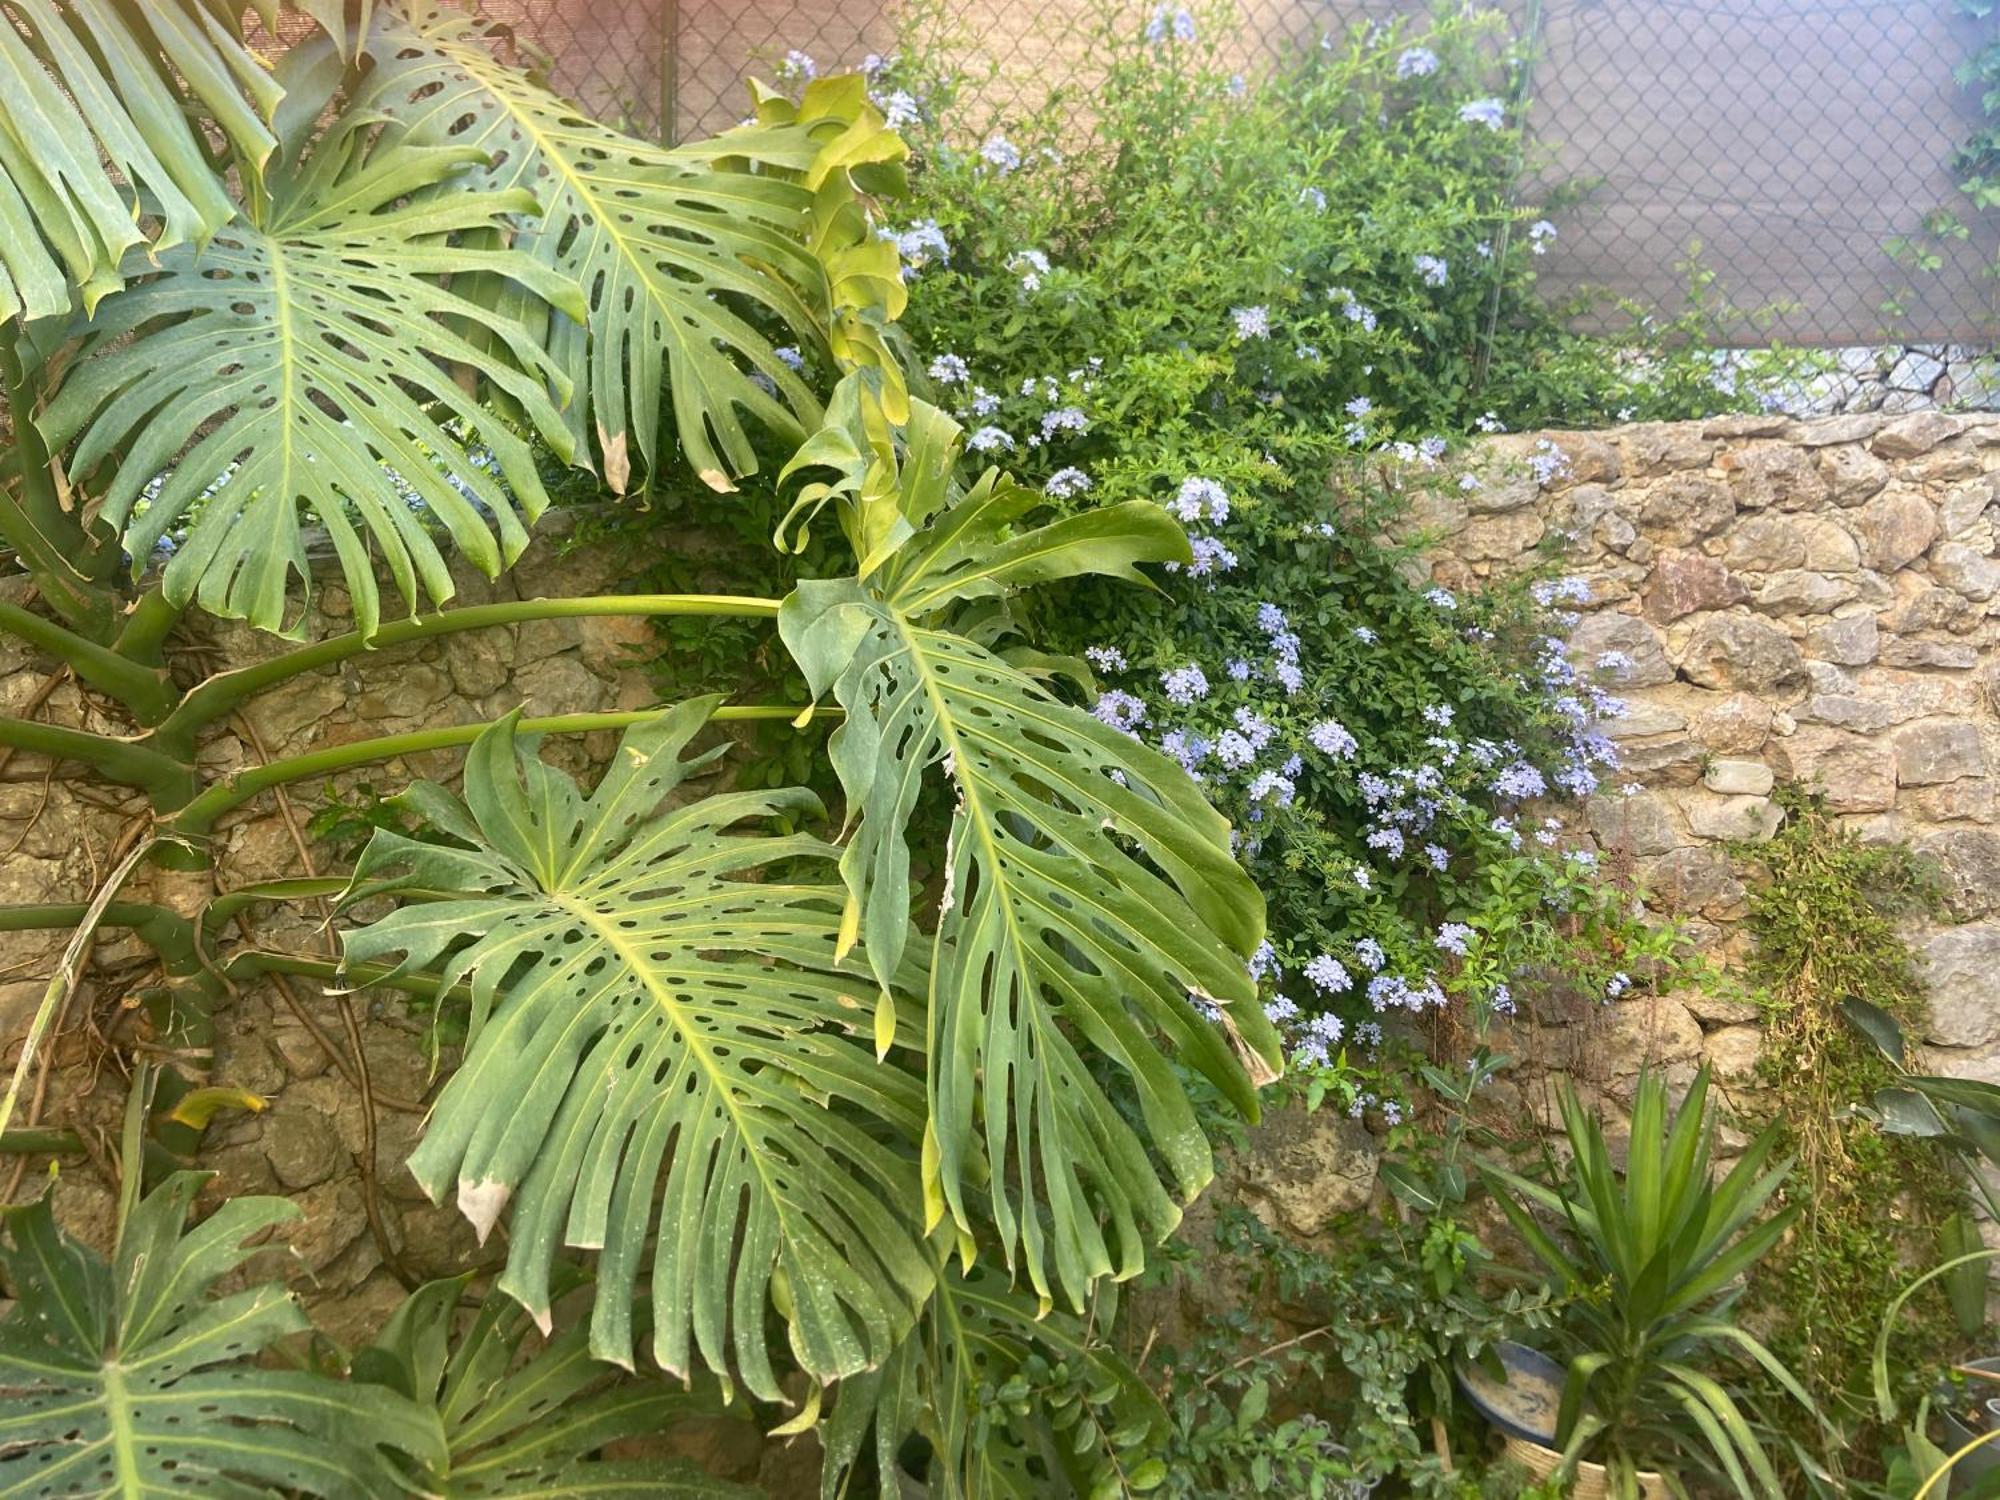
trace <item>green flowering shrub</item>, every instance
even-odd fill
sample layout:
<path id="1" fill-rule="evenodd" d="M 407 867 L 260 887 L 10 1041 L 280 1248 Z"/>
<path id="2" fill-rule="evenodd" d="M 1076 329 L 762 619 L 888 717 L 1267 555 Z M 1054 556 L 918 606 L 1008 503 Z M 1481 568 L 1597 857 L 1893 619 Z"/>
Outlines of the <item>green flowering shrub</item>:
<path id="1" fill-rule="evenodd" d="M 1106 66 L 1091 140 L 1077 141 L 1061 99 L 1030 120 L 974 120 L 960 81 L 931 54 L 909 50 L 876 72 L 873 96 L 915 143 L 912 201 L 899 211 L 915 362 L 982 452 L 1040 484 L 1053 505 L 1074 510 L 1138 499 L 1165 505 L 1190 531 L 1194 556 L 1149 597 L 1079 584 L 1038 605 L 1037 630 L 1090 665 L 1098 716 L 1179 759 L 1233 823 L 1239 855 L 1267 894 L 1272 937 L 1254 963 L 1309 1093 L 1398 1118 L 1407 1098 L 1401 1045 L 1433 1017 L 1473 1026 L 1513 1009 L 1520 981 L 1555 974 L 1608 998 L 1669 957 L 1670 935 L 1646 928 L 1548 805 L 1597 791 L 1616 758 L 1598 727 L 1619 662 L 1577 671 L 1559 640 L 1575 585 L 1552 577 L 1460 598 L 1430 586 L 1382 534 L 1417 484 L 1451 484 L 1449 435 L 1685 398 L 1689 370 L 1714 370 L 1705 351 L 1655 351 L 1646 377 L 1634 361 L 1584 360 L 1534 293 L 1532 268 L 1554 226 L 1508 207 L 1520 149 L 1504 87 L 1514 60 L 1495 12 L 1452 11 L 1420 34 L 1372 27 L 1303 52 L 1257 85 L 1230 76 L 1221 59 L 1228 11 L 1108 12 L 1091 54 Z M 1567 460 L 1553 448 L 1533 455 L 1536 478 L 1556 482 Z M 1710 406 L 1748 402 L 1703 381 Z"/>

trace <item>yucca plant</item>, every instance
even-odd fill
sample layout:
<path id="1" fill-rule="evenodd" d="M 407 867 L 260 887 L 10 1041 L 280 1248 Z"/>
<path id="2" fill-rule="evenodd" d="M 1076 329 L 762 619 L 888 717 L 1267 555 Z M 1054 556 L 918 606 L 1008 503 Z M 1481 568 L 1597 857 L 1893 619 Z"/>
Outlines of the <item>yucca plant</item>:
<path id="1" fill-rule="evenodd" d="M 1091 716 L 1088 672 L 1018 638 L 1008 600 L 1024 588 L 1190 557 L 1179 527 L 1147 502 L 1043 522 L 1039 496 L 997 473 L 962 474 L 959 426 L 907 391 L 895 357 L 902 270 L 874 203 L 899 185 L 902 147 L 856 77 L 815 80 L 797 100 L 759 92 L 753 124 L 671 149 L 595 124 L 500 61 L 470 14 L 423 0 L 301 4 L 316 30 L 275 60 L 252 49 L 244 8 L 225 0 L 0 0 L 0 44 L 22 86 L 0 94 L 0 353 L 15 440 L 0 493 L 0 540 L 35 587 L 0 623 L 72 670 L 127 732 L 0 718 L 0 744 L 147 794 L 129 854 L 86 901 L 0 910 L 0 932 L 75 927 L 0 1106 L 0 1132 L 99 927 L 125 927 L 160 953 L 144 995 L 184 1058 L 199 1058 L 212 1002 L 270 969 L 413 991 L 469 1014 L 469 1043 L 408 1166 L 485 1234 L 507 1220 L 502 1293 L 553 1342 L 516 1369 L 514 1323 L 480 1322 L 448 1359 L 451 1293 L 421 1292 L 355 1374 L 385 1409 L 429 1411 L 421 1440 L 382 1428 L 367 1492 L 571 1493 L 625 1474 L 596 1455 L 635 1390 L 597 1372 L 638 1362 L 798 1408 L 788 1431 L 828 1418 L 827 1494 L 923 1479 L 937 1496 L 1137 1494 L 1157 1483 L 1158 1405 L 1091 1335 L 1111 1282 L 1133 1276 L 1213 1170 L 1185 1079 L 1195 1072 L 1249 1116 L 1279 1054 L 1245 966 L 1262 935 L 1262 902 L 1187 772 Z M 528 620 L 594 615 L 744 616 L 776 629 L 822 704 L 718 704 L 468 724 L 335 746 L 208 779 L 197 756 L 208 733 L 253 696 L 371 649 Z M 796 448 L 785 547 L 830 508 L 852 549 L 852 569 L 777 597 L 617 595 L 448 608 L 453 558 L 493 574 L 525 546 L 553 465 L 591 466 L 617 492 L 686 467 L 717 492 L 758 464 L 759 438 Z M 459 789 L 411 788 L 425 839 L 380 833 L 353 871 L 229 891 L 172 910 L 129 894 L 152 860 L 199 867 L 219 817 L 284 784 L 452 745 L 471 747 Z M 804 790 L 740 792 L 697 784 L 729 719 L 826 716 L 845 806 L 834 824 Z M 318 549 L 329 550 L 353 600 L 356 629 L 206 678 L 175 663 L 173 628 L 189 608 L 298 631 Z M 257 902 L 342 897 L 344 962 L 227 941 L 230 917 Z M 238 1368 L 189 1423 L 311 1449 L 327 1437 L 254 1368 Z M 53 1255 L 7 1268 L 25 1304 L 97 1306 L 103 1274 Z M 538 758 L 542 734 L 625 729 L 611 766 L 589 791 Z M 0 1465 L 63 1451 L 70 1415 L 0 1417 Z M 565 1249 L 593 1256 L 597 1291 L 579 1323 L 556 1294 Z M 512 1428 L 546 1373 L 577 1422 Z M 95 1380 L 108 1311 L 75 1329 L 75 1382 Z M 290 1482 L 253 1460 L 217 1466 L 216 1494 Z M 832 378 L 819 390 L 776 350 L 787 337 Z M 926 782 L 951 792 L 943 827 L 917 815 Z M 946 873 L 943 891 L 919 901 L 918 865 Z M 413 614 L 388 618 L 381 581 Z"/>
<path id="2" fill-rule="evenodd" d="M 1797 1207 L 1758 1217 L 1789 1170 L 1789 1161 L 1771 1162 L 1776 1133 L 1762 1132 L 1718 1181 L 1712 1172 L 1716 1124 L 1706 1068 L 1697 1074 L 1677 1112 L 1669 1109 L 1667 1080 L 1657 1072 L 1642 1072 L 1635 1093 L 1626 1168 L 1614 1167 L 1602 1125 L 1566 1082 L 1558 1095 L 1570 1160 L 1551 1187 L 1490 1165 L 1482 1171 L 1512 1226 L 1569 1302 L 1562 1328 L 1567 1369 L 1554 1440 L 1567 1463 L 1602 1462 L 1620 1500 L 1637 1500 L 1641 1471 L 1660 1470 L 1719 1483 L 1738 1496 L 1777 1498 L 1784 1489 L 1747 1416 L 1718 1376 L 1717 1361 L 1751 1361 L 1808 1408 L 1810 1397 L 1776 1357 L 1732 1316 L 1747 1273 L 1787 1232 Z"/>

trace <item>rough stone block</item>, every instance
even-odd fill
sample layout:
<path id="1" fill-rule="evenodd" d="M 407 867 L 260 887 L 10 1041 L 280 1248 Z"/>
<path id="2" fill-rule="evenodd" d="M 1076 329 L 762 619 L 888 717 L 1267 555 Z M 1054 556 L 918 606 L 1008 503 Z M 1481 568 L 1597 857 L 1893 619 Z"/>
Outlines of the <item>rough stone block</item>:
<path id="1" fill-rule="evenodd" d="M 1775 778 L 1770 767 L 1760 760 L 1734 759 L 1718 759 L 1710 763 L 1703 774 L 1703 785 L 1712 792 L 1732 796 L 1767 796 L 1773 789 Z"/>
<path id="2" fill-rule="evenodd" d="M 1722 690 L 1788 696 L 1807 686 L 1803 660 L 1791 638 L 1765 621 L 1742 615 L 1717 614 L 1704 617 L 1695 629 L 1679 662 L 1681 674 L 1698 685 Z"/>
<path id="3" fill-rule="evenodd" d="M 1921 972 L 1929 992 L 1930 1014 L 1927 1039 L 1942 1046 L 1983 1047 L 2000 1041 L 2000 999 L 1996 999 L 1995 975 L 2000 973 L 2000 925 L 1983 922 L 1947 929 L 1933 935 L 1919 946 Z"/>
<path id="4" fill-rule="evenodd" d="M 1824 791 L 1830 809 L 1841 814 L 1886 811 L 1896 800 L 1896 766 L 1889 746 L 1880 737 L 1831 728 L 1811 727 L 1773 741 L 1769 752 L 1780 776 Z"/>
<path id="5" fill-rule="evenodd" d="M 1987 769 L 1978 729 L 1966 722 L 1932 721 L 1909 726 L 1894 735 L 1894 751 L 1898 783 L 1905 786 L 1933 785 L 1980 775 Z"/>

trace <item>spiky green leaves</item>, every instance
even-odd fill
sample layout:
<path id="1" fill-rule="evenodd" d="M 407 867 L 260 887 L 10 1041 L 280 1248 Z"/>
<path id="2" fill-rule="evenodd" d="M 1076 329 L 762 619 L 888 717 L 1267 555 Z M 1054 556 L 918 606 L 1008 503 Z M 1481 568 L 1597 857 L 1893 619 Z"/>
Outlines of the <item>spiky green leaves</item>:
<path id="1" fill-rule="evenodd" d="M 600 1458 L 611 1444 L 655 1438 L 677 1420 L 712 1411 L 717 1404 L 653 1375 L 627 1375 L 589 1357 L 585 1325 L 576 1323 L 523 1355 L 530 1336 L 526 1315 L 506 1299 L 485 1297 L 461 1332 L 454 1328 L 469 1275 L 418 1287 L 397 1310 L 374 1344 L 356 1356 L 353 1379 L 383 1385 L 436 1413 L 444 1438 L 444 1456 L 417 1467 L 412 1491 L 443 1500 L 497 1500 L 501 1497 L 601 1496 L 648 1500 L 750 1500 L 759 1493 L 705 1474 L 686 1459 L 662 1457 Z"/>
<path id="2" fill-rule="evenodd" d="M 432 522 L 489 576 L 517 557 L 545 500 L 529 443 L 455 380 L 454 369 L 477 366 L 559 450 L 568 441 L 554 400 L 563 378 L 519 323 L 452 291 L 446 276 L 501 271 L 558 304 L 578 307 L 574 287 L 515 251 L 456 248 L 452 236 L 489 227 L 533 201 L 521 193 L 411 194 L 457 177 L 474 154 L 461 148 L 363 145 L 360 122 L 321 141 L 309 163 L 278 180 L 270 222 L 227 227 L 203 248 L 184 246 L 161 255 L 159 273 L 108 301 L 83 328 L 83 349 L 39 424 L 53 448 L 74 443 L 70 471 L 88 481 L 103 468 L 102 512 L 139 564 L 192 512 L 194 519 L 164 572 L 167 596 L 276 631 L 285 628 L 290 579 L 309 579 L 308 530 L 323 530 L 337 554 L 363 630 L 379 620 L 376 560 L 384 561 L 407 603 L 448 600 L 455 588 Z M 492 473 L 470 453 L 475 445 L 491 454 Z"/>
<path id="3" fill-rule="evenodd" d="M 0 1325 L 0 1495 L 89 1497 L 208 1496 L 247 1500 L 279 1491 L 317 1496 L 396 1493 L 400 1482 L 384 1448 L 441 1463 L 446 1453 L 435 1416 L 386 1389 L 349 1385 L 302 1371 L 261 1368 L 251 1361 L 279 1339 L 309 1326 L 284 1288 L 269 1284 L 211 1299 L 209 1288 L 246 1259 L 244 1240 L 299 1213 L 294 1205 L 272 1198 L 233 1199 L 184 1236 L 181 1227 L 204 1176 L 179 1172 L 134 1208 L 110 1264 L 57 1232 L 47 1199 L 5 1212 L 0 1267 L 16 1302 Z"/>
<path id="4" fill-rule="evenodd" d="M 523 254 L 583 288 L 588 318 L 553 316 L 528 307 L 552 358 L 575 386 L 570 421 L 579 439 L 595 430 L 606 481 L 623 491 L 632 468 L 659 463 L 662 401 L 670 401 L 682 454 L 706 483 L 720 490 L 758 465 L 747 417 L 795 439 L 818 417 L 818 401 L 752 318 L 760 311 L 852 362 L 885 365 L 879 325 L 901 309 L 902 293 L 894 248 L 873 236 L 848 178 L 856 170 L 898 162 L 905 149 L 869 103 L 859 77 L 814 84 L 799 107 L 772 100 L 764 122 L 683 148 L 662 148 L 591 120 L 495 59 L 469 15 L 423 0 L 378 6 L 367 45 L 375 64 L 357 102 L 401 124 L 410 139 L 477 149 L 488 156 L 468 185 L 483 190 L 523 190 L 539 199 L 539 214 L 521 219 L 517 243 Z"/>
<path id="5" fill-rule="evenodd" d="M 1131 1276 L 1211 1174 L 1210 1150 L 1168 1054 L 1206 1075 L 1247 1115 L 1256 1113 L 1255 1084 L 1275 1075 L 1278 1048 L 1243 962 L 1262 935 L 1262 900 L 1231 855 L 1227 827 L 1177 764 L 1056 697 L 1033 672 L 996 649 L 998 595 L 1026 584 L 1090 573 L 1135 577 L 1134 563 L 1186 556 L 1184 537 L 1158 507 L 1134 502 L 1035 527 L 1021 524 L 1040 498 L 992 474 L 939 515 L 956 442 L 935 443 L 940 416 L 919 406 L 910 427 L 932 433 L 919 454 L 904 450 L 902 511 L 914 533 L 870 578 L 803 583 L 780 611 L 780 631 L 816 693 L 832 692 L 847 713 L 829 748 L 848 797 L 851 829 L 840 867 L 850 895 L 843 940 L 859 935 L 880 983 L 891 987 L 909 924 L 911 819 L 925 776 L 947 777 L 956 797 L 930 951 L 926 1187 L 934 1217 L 946 1210 L 968 1241 L 989 1223 L 1007 1259 L 1044 1299 L 1058 1288 L 1078 1307 L 1096 1276 Z M 1097 1058 L 1124 1072 L 1146 1129 L 1143 1139 L 1091 1072 Z"/>
<path id="6" fill-rule="evenodd" d="M 204 115 L 230 143 L 245 174 L 254 178 L 276 143 L 267 125 L 280 90 L 231 28 L 239 10 L 198 0 L 158 0 L 139 7 L 96 0 L 7 0 L 0 4 L 0 322 L 64 315 L 80 302 L 86 310 L 124 283 L 126 251 L 199 244 L 237 214 L 194 119 Z"/>
<path id="7" fill-rule="evenodd" d="M 412 791 L 413 805 L 465 847 L 426 844 L 379 832 L 356 869 L 357 890 L 432 894 L 344 937 L 349 961 L 398 957 L 400 970 L 435 969 L 472 990 L 470 1044 L 409 1167 L 434 1199 L 450 1191 L 483 1234 L 512 1202 L 505 1290 L 546 1321 L 551 1260 L 561 1244 L 602 1250 L 590 1348 L 600 1356 L 630 1362 L 632 1294 L 649 1272 L 655 1358 L 668 1371 L 689 1372 L 695 1359 L 775 1400 L 764 1322 L 775 1308 L 799 1364 L 822 1379 L 851 1373 L 883 1359 L 928 1294 L 933 1273 L 912 1218 L 924 1100 L 918 1082 L 875 1058 L 870 986 L 834 962 L 842 891 L 820 875 L 833 853 L 813 837 L 763 832 L 770 820 L 805 818 L 817 805 L 803 790 L 721 794 L 665 811 L 661 802 L 714 755 L 682 758 L 715 700 L 688 703 L 628 732 L 604 780 L 590 797 L 539 760 L 506 720 L 479 739 L 468 756 L 463 804 L 432 786 Z"/>

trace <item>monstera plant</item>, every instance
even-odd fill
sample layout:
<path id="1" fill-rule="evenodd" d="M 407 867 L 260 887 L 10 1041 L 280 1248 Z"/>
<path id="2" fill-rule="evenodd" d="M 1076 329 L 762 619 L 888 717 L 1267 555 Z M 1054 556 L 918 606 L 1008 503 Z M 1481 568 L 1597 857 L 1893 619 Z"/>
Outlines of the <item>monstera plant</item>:
<path id="1" fill-rule="evenodd" d="M 1262 903 L 1231 855 L 1229 830 L 1181 768 L 1091 715 L 1088 672 L 1021 641 L 1008 600 L 1043 583 L 1187 559 L 1187 541 L 1161 507 L 1137 501 L 1055 521 L 1002 473 L 965 474 L 958 425 L 906 389 L 896 347 L 902 268 L 878 221 L 904 153 L 856 77 L 816 80 L 797 99 L 760 92 L 754 121 L 708 141 L 666 148 L 595 123 L 506 64 L 472 15 L 423 0 L 246 8 L 225 0 L 0 0 L 11 85 L 0 101 L 0 349 L 12 421 L 0 537 L 18 572 L 0 621 L 95 695 L 91 726 L 0 717 L 0 745 L 145 794 L 120 863 L 75 904 L 0 908 L 0 932 L 73 927 L 0 1106 L 0 1144 L 99 928 L 125 927 L 159 955 L 141 995 L 182 1065 L 158 1097 L 199 1101 L 214 1002 L 267 971 L 414 992 L 466 1018 L 466 1044 L 407 1166 L 426 1194 L 454 1201 L 482 1238 L 505 1222 L 504 1270 L 468 1329 L 461 1281 L 424 1287 L 346 1377 L 268 1374 L 240 1358 L 299 1326 L 281 1300 L 244 1302 L 256 1337 L 183 1362 L 238 1303 L 200 1298 L 269 1209 L 227 1208 L 177 1241 L 198 1177 L 162 1176 L 157 1142 L 118 1154 L 147 1268 L 114 1276 L 37 1207 L 14 1211 L 5 1268 L 16 1304 L 0 1326 L 0 1485 L 68 1455 L 86 1411 L 103 1438 L 64 1493 L 139 1493 L 126 1461 L 164 1410 L 222 1494 L 308 1489 L 370 1411 L 384 1414 L 349 1469 L 361 1493 L 736 1493 L 604 1448 L 673 1417 L 658 1374 L 794 1409 L 784 1431 L 822 1430 L 826 1494 L 1138 1494 L 1159 1483 L 1157 1403 L 1095 1337 L 1115 1283 L 1134 1276 L 1212 1171 L 1189 1091 L 1196 1075 L 1249 1116 L 1279 1057 L 1244 964 L 1262 937 Z M 363 741 L 210 776 L 202 745 L 248 699 L 367 650 L 525 621 L 587 615 L 743 616 L 776 630 L 815 701 L 741 705 L 704 698 L 644 711 L 477 723 Z M 449 608 L 454 562 L 494 574 L 520 555 L 559 465 L 592 469 L 616 493 L 689 469 L 722 498 L 774 442 L 795 452 L 780 478 L 798 492 L 779 547 L 832 514 L 853 561 L 781 598 L 613 594 Z M 450 745 L 470 747 L 457 789 L 419 782 L 400 798 L 421 834 L 378 831 L 351 872 L 146 902 L 147 866 L 204 869 L 217 819 L 277 786 Z M 352 601 L 356 627 L 205 678 L 180 660 L 174 628 L 191 608 L 299 635 L 315 573 L 331 562 Z M 806 790 L 729 790 L 719 722 L 781 716 L 826 740 L 843 805 L 830 817 Z M 340 962 L 227 936 L 257 902 L 334 898 Z M 540 758 L 545 734 L 622 728 L 609 768 L 588 788 Z M 273 61 L 249 38 L 308 31 Z"/>

